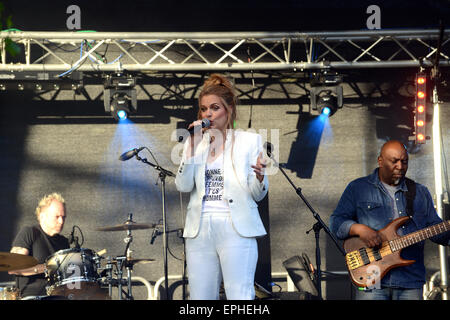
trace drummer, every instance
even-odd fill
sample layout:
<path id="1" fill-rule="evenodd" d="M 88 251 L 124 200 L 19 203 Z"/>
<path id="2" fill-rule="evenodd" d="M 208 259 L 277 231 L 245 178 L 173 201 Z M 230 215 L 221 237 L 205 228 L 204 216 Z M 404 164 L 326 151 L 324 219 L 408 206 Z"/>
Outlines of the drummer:
<path id="1" fill-rule="evenodd" d="M 48 283 L 45 277 L 45 260 L 51 255 L 57 251 L 70 248 L 68 239 L 60 234 L 63 228 L 66 216 L 65 211 L 65 201 L 59 193 L 53 193 L 43 197 L 40 201 L 35 211 L 38 223 L 37 225 L 23 227 L 19 232 L 13 242 L 11 252 L 12 253 L 27 255 L 33 256 L 39 264 L 33 267 L 19 270 L 9 271 L 9 274 L 15 275 L 16 279 L 16 285 L 20 292 L 20 296 L 23 298 L 27 296 L 42 296 L 47 295 L 46 286 Z"/>

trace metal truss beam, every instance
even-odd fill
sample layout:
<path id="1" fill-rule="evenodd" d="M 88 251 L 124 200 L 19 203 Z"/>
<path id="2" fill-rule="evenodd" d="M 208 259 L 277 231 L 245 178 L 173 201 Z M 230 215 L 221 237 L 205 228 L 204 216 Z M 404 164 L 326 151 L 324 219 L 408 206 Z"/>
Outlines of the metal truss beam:
<path id="1" fill-rule="evenodd" d="M 115 72 L 125 70 L 131 71 L 154 72 L 227 71 L 231 72 L 258 71 L 275 71 L 287 72 L 330 68 L 337 69 L 429 67 L 436 58 L 439 29 L 431 30 L 384 30 L 321 32 L 192 32 L 155 33 L 135 32 L 18 32 L 14 31 L 0 32 L 0 72 L 19 72 L 23 71 L 40 72 L 57 72 L 51 77 L 60 78 L 74 71 L 87 72 Z M 441 67 L 450 67 L 450 30 L 445 30 L 438 58 Z M 21 55 L 8 62 L 5 41 L 7 37 L 23 48 Z"/>

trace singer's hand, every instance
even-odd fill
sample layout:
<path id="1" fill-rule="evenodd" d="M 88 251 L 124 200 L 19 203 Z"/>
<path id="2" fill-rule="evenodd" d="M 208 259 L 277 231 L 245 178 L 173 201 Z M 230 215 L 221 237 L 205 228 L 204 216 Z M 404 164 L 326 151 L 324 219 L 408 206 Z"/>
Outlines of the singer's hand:
<path id="1" fill-rule="evenodd" d="M 256 165 L 252 165 L 251 167 L 253 168 L 257 178 L 261 183 L 264 178 L 264 169 L 267 167 L 263 158 L 262 151 L 258 156 Z"/>
<path id="2" fill-rule="evenodd" d="M 195 126 L 199 126 L 202 127 L 202 120 L 197 120 L 195 121 L 190 124 L 189 123 L 188 130 L 193 127 Z"/>
<path id="3" fill-rule="evenodd" d="M 190 146 L 187 156 L 188 160 L 190 158 L 194 155 L 195 151 L 194 152 L 195 147 L 194 145 L 196 142 L 196 140 L 192 135 L 187 138 L 190 140 Z M 188 125 L 188 130 L 196 126 L 202 127 L 202 120 L 197 120 Z M 197 144 L 198 146 L 198 142 L 197 140 Z"/>

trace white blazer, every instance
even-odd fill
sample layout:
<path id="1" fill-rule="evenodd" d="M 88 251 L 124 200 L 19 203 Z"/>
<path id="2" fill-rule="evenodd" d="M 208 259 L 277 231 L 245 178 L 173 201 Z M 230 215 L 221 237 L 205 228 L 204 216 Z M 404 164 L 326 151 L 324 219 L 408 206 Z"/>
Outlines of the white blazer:
<path id="1" fill-rule="evenodd" d="M 228 130 L 224 151 L 224 199 L 228 201 L 234 230 L 244 237 L 257 237 L 265 235 L 266 231 L 261 220 L 256 202 L 262 200 L 268 192 L 268 179 L 265 174 L 263 181 L 259 182 L 251 166 L 256 164 L 259 153 L 263 152 L 261 135 L 254 133 L 246 132 L 239 130 Z M 199 231 L 200 221 L 202 210 L 202 200 L 205 194 L 205 169 L 209 152 L 210 136 L 206 130 L 201 141 L 196 149 L 193 157 L 187 159 L 186 155 L 190 142 L 190 137 L 185 144 L 181 162 L 175 180 L 176 188 L 181 192 L 190 192 L 190 199 L 187 210 L 184 232 L 183 236 L 187 238 L 196 237 Z M 233 164 L 231 157 L 232 137 L 234 131 L 235 137 L 235 144 L 233 150 Z"/>

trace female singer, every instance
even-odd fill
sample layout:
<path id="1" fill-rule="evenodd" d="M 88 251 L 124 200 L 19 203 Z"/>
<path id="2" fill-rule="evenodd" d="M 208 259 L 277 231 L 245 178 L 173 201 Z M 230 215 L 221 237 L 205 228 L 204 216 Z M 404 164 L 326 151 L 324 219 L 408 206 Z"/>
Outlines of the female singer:
<path id="1" fill-rule="evenodd" d="M 223 279 L 226 297 L 230 300 L 253 300 L 255 296 L 254 287 L 254 278 L 258 256 L 256 237 L 264 236 L 266 232 L 259 215 L 256 201 L 260 201 L 266 196 L 268 189 L 268 180 L 264 172 L 265 165 L 262 156 L 262 138 L 259 134 L 234 130 L 237 100 L 231 83 L 224 75 L 213 74 L 205 82 L 199 97 L 199 110 L 197 119 L 188 127 L 201 126 L 202 119 L 209 119 L 210 126 L 189 137 L 185 143 L 181 162 L 175 181 L 177 188 L 180 192 L 190 192 L 190 200 L 188 205 L 184 233 L 186 240 L 186 258 L 191 300 L 219 300 L 219 289 Z"/>

